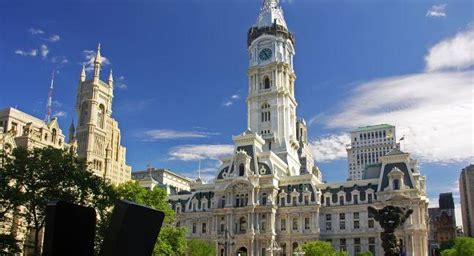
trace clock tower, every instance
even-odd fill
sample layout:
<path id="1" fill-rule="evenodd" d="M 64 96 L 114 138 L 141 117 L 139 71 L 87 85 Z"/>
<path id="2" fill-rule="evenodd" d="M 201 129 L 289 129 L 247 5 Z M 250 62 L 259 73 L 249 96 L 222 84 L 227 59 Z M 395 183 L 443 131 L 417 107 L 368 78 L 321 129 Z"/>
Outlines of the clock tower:
<path id="1" fill-rule="evenodd" d="M 290 175 L 299 174 L 301 166 L 298 154 L 298 150 L 300 146 L 296 129 L 297 122 L 296 111 L 297 104 L 294 94 L 294 82 L 296 78 L 293 67 L 293 59 L 295 52 L 295 41 L 292 33 L 288 30 L 279 0 L 264 0 L 255 25 L 249 29 L 247 43 L 249 56 L 247 105 L 248 109 L 248 129 L 257 133 L 265 140 L 264 150 L 272 151 L 287 163 Z"/>

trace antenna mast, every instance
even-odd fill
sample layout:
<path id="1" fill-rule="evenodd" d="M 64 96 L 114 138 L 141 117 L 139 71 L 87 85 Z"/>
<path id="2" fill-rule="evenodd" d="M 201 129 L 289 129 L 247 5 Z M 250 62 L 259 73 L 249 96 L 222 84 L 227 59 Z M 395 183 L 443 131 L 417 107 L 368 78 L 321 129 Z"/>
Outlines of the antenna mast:
<path id="1" fill-rule="evenodd" d="M 53 69 L 52 75 L 51 82 L 48 94 L 47 106 L 47 110 L 46 119 L 45 121 L 48 125 L 51 121 L 52 103 L 52 97 L 54 85 L 54 78 L 55 70 Z"/>

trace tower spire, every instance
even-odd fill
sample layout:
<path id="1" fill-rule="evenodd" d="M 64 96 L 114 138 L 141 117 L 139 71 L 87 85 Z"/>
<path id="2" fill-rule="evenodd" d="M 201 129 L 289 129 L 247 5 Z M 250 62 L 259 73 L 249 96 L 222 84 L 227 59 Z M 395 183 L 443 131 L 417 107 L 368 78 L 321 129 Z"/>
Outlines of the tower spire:
<path id="1" fill-rule="evenodd" d="M 99 42 L 97 49 L 96 55 L 94 61 L 94 80 L 97 81 L 99 80 L 100 75 L 100 71 L 101 67 L 102 59 L 100 51 L 101 47 Z"/>
<path id="2" fill-rule="evenodd" d="M 85 66 L 83 63 L 80 77 L 80 81 L 83 82 L 84 82 L 86 78 Z"/>
<path id="3" fill-rule="evenodd" d="M 113 86 L 113 73 L 111 68 L 109 75 L 108 82 L 108 84 L 111 86 Z"/>
<path id="4" fill-rule="evenodd" d="M 75 130 L 74 119 L 72 119 L 71 122 L 69 129 L 69 141 L 67 142 L 72 143 L 75 139 Z"/>
<path id="5" fill-rule="evenodd" d="M 279 3 L 281 1 L 277 0 L 263 0 L 259 15 L 256 22 L 255 26 L 260 28 L 263 27 L 270 27 L 274 24 L 282 26 L 287 29 L 287 26 L 284 18 L 283 11 Z"/>
<path id="6" fill-rule="evenodd" d="M 54 85 L 54 76 L 55 70 L 53 69 L 51 81 L 48 93 L 47 106 L 47 112 L 45 120 L 45 121 L 48 125 L 51 121 L 52 105 L 52 96 Z"/>

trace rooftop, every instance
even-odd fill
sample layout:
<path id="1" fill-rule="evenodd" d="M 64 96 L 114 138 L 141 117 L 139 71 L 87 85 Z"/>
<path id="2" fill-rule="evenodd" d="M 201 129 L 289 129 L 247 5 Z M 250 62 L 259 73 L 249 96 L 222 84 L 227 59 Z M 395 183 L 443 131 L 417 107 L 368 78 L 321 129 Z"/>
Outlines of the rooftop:
<path id="1" fill-rule="evenodd" d="M 382 129 L 395 128 L 395 126 L 388 124 L 379 124 L 377 125 L 371 125 L 367 126 L 359 127 L 356 129 L 351 132 L 359 132 L 370 131 Z"/>

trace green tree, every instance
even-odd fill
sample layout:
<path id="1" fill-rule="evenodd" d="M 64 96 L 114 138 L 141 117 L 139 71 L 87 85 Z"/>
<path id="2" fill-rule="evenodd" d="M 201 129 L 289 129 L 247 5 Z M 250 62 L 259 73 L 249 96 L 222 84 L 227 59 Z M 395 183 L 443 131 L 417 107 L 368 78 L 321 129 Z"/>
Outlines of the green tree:
<path id="1" fill-rule="evenodd" d="M 9 203 L 11 208 L 21 207 L 21 211 L 16 211 L 16 214 L 24 220 L 28 230 L 34 231 L 34 255 L 40 255 L 40 247 L 39 240 L 40 232 L 45 224 L 45 213 L 48 202 L 53 201 L 60 200 L 87 206 L 93 207 L 100 212 L 110 207 L 113 196 L 113 187 L 100 178 L 87 171 L 87 166 L 85 162 L 79 159 L 72 153 L 68 151 L 49 147 L 47 148 L 36 148 L 32 150 L 20 147 L 13 150 L 11 155 L 0 155 L 0 172 L 6 177 L 7 183 L 17 194 L 13 197 Z"/>
<path id="2" fill-rule="evenodd" d="M 215 244 L 214 242 L 198 239 L 192 239 L 187 241 L 187 256 L 203 256 L 216 255 Z"/>
<path id="3" fill-rule="evenodd" d="M 183 255 L 186 250 L 185 228 L 176 228 L 174 224 L 175 217 L 175 213 L 169 204 L 167 198 L 167 192 L 163 189 L 156 186 L 153 190 L 149 190 L 142 187 L 136 182 L 132 181 L 119 185 L 116 189 L 120 199 L 132 201 L 136 203 L 145 205 L 164 212 L 165 214 L 165 219 L 154 249 L 154 255 Z"/>
<path id="4" fill-rule="evenodd" d="M 474 255 L 474 238 L 466 237 L 459 237 L 454 240 L 454 244 L 453 248 L 444 250 L 441 253 L 442 256 L 457 256 Z"/>
<path id="5" fill-rule="evenodd" d="M 357 256 L 372 256 L 374 255 L 370 252 L 368 251 L 366 252 L 362 252 L 357 254 Z"/>
<path id="6" fill-rule="evenodd" d="M 20 241 L 16 240 L 11 234 L 0 234 L 0 255 L 16 255 L 22 252 L 19 246 Z"/>
<path id="7" fill-rule="evenodd" d="M 348 254 L 345 252 L 340 252 L 335 250 L 329 242 L 319 241 L 312 241 L 304 244 L 302 248 L 305 253 L 305 256 L 345 256 Z"/>

